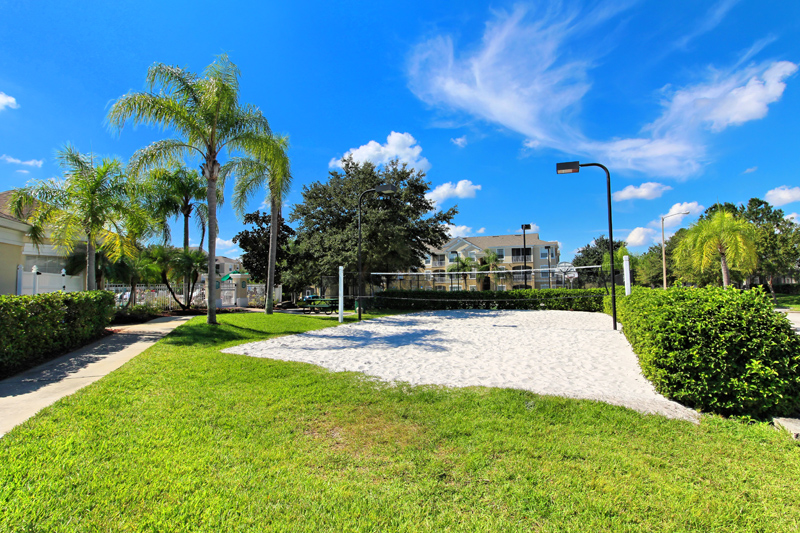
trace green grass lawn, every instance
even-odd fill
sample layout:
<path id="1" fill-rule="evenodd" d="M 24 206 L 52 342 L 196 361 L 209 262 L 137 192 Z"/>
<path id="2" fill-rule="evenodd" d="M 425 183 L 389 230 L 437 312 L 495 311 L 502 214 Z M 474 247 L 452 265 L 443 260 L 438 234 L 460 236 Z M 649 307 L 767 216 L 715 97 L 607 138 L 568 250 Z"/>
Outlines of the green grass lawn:
<path id="1" fill-rule="evenodd" d="M 776 294 L 777 306 L 791 309 L 796 311 L 800 311 L 800 295 L 794 295 Z"/>
<path id="2" fill-rule="evenodd" d="M 310 365 L 222 354 L 219 349 L 240 343 L 337 325 L 336 317 L 239 314 L 217 316 L 222 326 L 210 327 L 198 316 L 114 373 L 47 409 L 0 440 L 0 531 L 207 531 L 211 532 L 268 531 L 797 531 L 800 526 L 800 445 L 765 424 L 748 425 L 707 416 L 699 426 L 590 401 L 577 401 L 506 389 L 388 386 L 354 373 L 335 373 Z M 502 347 L 488 346 L 485 358 Z"/>

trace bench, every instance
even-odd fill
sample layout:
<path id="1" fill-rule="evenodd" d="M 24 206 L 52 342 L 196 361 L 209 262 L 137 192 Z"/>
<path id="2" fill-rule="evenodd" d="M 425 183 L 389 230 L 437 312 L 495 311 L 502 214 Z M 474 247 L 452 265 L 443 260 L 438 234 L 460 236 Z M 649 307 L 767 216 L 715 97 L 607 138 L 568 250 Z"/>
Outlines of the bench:
<path id="1" fill-rule="evenodd" d="M 319 298 L 307 302 L 303 302 L 299 304 L 304 314 L 310 314 L 311 312 L 318 313 L 323 310 L 326 315 L 330 315 L 335 309 L 338 309 L 338 298 Z"/>

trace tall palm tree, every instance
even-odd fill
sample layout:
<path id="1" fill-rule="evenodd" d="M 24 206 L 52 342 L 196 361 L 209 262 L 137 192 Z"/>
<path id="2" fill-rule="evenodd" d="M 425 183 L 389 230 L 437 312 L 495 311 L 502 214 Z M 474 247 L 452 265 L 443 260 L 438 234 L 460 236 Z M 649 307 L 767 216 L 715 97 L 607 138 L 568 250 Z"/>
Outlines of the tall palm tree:
<path id="1" fill-rule="evenodd" d="M 459 272 L 464 282 L 464 289 L 466 290 L 468 272 L 477 267 L 478 263 L 472 257 L 466 256 L 458 255 L 455 260 L 446 270 L 450 272 Z"/>
<path id="2" fill-rule="evenodd" d="M 269 194 L 271 222 L 270 227 L 270 238 L 265 309 L 266 314 L 273 314 L 273 297 L 278 240 L 282 205 L 290 190 L 292 177 L 288 158 L 285 154 L 288 148 L 288 138 L 276 135 L 274 144 L 265 143 L 266 150 L 261 150 L 251 153 L 249 158 L 233 158 L 230 166 L 224 170 L 237 176 L 232 204 L 238 216 L 243 216 L 250 198 L 265 186 L 268 188 Z"/>
<path id="3" fill-rule="evenodd" d="M 10 202 L 16 217 L 25 219 L 32 227 L 29 233 L 32 242 L 38 245 L 45 241 L 45 230 L 51 230 L 50 238 L 57 249 L 66 255 L 72 253 L 76 245 L 85 239 L 86 245 L 86 290 L 96 290 L 96 250 L 101 249 L 112 262 L 135 255 L 135 248 L 125 225 L 146 226 L 146 217 L 140 207 L 129 201 L 129 186 L 120 160 L 104 158 L 98 162 L 93 155 L 82 154 L 69 144 L 63 149 L 57 152 L 57 159 L 64 172 L 64 180 L 35 181 L 30 185 L 14 191 Z"/>
<path id="4" fill-rule="evenodd" d="M 183 254 L 189 254 L 189 232 L 190 220 L 193 215 L 201 232 L 201 247 L 205 233 L 208 216 L 208 208 L 205 202 L 207 194 L 205 183 L 197 171 L 188 169 L 182 165 L 174 165 L 169 168 L 161 168 L 152 170 L 144 181 L 144 187 L 150 209 L 160 226 L 164 244 L 170 241 L 170 227 L 167 221 L 174 217 L 183 217 Z M 190 281 L 188 277 L 184 280 L 184 294 L 188 298 Z M 217 191 L 218 198 L 221 193 Z"/>
<path id="5" fill-rule="evenodd" d="M 677 245 L 675 251 L 677 262 L 702 272 L 719 260 L 721 266 L 723 286 L 727 287 L 730 283 L 730 269 L 738 270 L 745 274 L 752 272 L 757 266 L 756 237 L 755 227 L 749 222 L 726 211 L 717 211 L 710 216 L 695 223 L 688 229 L 685 236 Z"/>
<path id="6" fill-rule="evenodd" d="M 158 63 L 149 67 L 146 79 L 148 92 L 133 92 L 123 96 L 111 107 L 107 119 L 112 130 L 121 131 L 126 121 L 156 125 L 173 130 L 176 137 L 155 142 L 135 153 L 130 162 L 131 172 L 138 173 L 167 165 L 174 160 L 185 160 L 189 155 L 198 156 L 202 161 L 201 169 L 206 185 L 209 237 L 208 285 L 207 300 L 208 308 L 207 323 L 216 325 L 215 264 L 218 190 L 224 190 L 224 173 L 218 158 L 227 149 L 229 153 L 240 150 L 249 153 L 268 152 L 267 145 L 275 145 L 268 122 L 256 106 L 239 103 L 239 70 L 224 53 L 207 67 L 201 76 L 181 68 Z"/>
<path id="7" fill-rule="evenodd" d="M 484 255 L 480 260 L 480 264 L 478 267 L 478 272 L 495 272 L 499 270 L 501 262 L 497 253 L 495 250 L 485 249 L 484 251 Z M 497 279 L 505 279 L 506 274 L 495 274 L 495 290 L 497 286 Z M 489 274 L 482 274 L 478 273 L 477 279 L 480 283 Z M 492 279 L 490 275 L 490 280 Z"/>

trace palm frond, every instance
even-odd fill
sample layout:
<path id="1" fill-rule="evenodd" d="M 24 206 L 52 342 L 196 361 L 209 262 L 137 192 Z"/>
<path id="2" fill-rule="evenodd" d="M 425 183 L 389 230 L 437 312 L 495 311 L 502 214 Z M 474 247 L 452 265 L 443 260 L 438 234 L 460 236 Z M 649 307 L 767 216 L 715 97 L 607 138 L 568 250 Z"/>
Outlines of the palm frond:
<path id="1" fill-rule="evenodd" d="M 180 139 L 164 139 L 166 140 L 157 141 L 144 148 L 141 149 L 134 153 L 129 162 L 129 172 L 134 176 L 138 176 L 153 169 L 166 166 L 176 159 L 183 159 L 195 152 L 203 156 L 205 155 L 202 150 Z"/>

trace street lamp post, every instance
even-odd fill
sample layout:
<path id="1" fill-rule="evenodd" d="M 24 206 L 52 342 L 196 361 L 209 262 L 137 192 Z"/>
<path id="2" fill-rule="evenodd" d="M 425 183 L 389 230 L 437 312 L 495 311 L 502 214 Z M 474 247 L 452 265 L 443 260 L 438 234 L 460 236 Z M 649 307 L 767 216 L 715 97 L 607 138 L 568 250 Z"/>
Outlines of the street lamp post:
<path id="1" fill-rule="evenodd" d="M 365 190 L 360 194 L 358 204 L 358 250 L 357 254 L 358 268 L 358 294 L 357 298 L 358 316 L 358 320 L 360 321 L 362 317 L 362 304 L 361 297 L 363 293 L 363 278 L 361 254 L 361 206 L 363 198 L 366 193 L 373 192 L 388 194 L 393 194 L 397 192 L 397 186 L 390 184 L 379 185 L 372 189 Z"/>
<path id="2" fill-rule="evenodd" d="M 527 282 L 527 254 L 526 239 L 526 235 L 525 231 L 531 229 L 531 224 L 522 224 L 521 228 L 523 232 L 523 261 L 524 265 L 523 269 L 524 279 L 524 289 L 528 289 Z"/>
<path id="3" fill-rule="evenodd" d="M 667 287 L 666 259 L 665 250 L 664 219 L 678 215 L 687 215 L 691 213 L 687 212 L 680 212 L 666 215 L 661 217 L 661 225 L 662 241 L 661 245 L 662 249 L 662 258 L 663 280 L 663 287 L 666 291 Z"/>
<path id="4" fill-rule="evenodd" d="M 578 161 L 571 162 L 557 163 L 557 174 L 579 173 L 581 167 L 585 167 L 592 166 L 601 168 L 605 171 L 607 179 L 607 194 L 608 214 L 609 236 L 610 267 L 611 269 L 612 289 L 611 293 L 612 299 L 612 311 L 613 329 L 617 330 L 616 308 L 615 287 L 615 274 L 614 256 L 613 233 L 612 217 L 611 196 L 610 175 L 609 171 L 604 165 L 597 163 L 580 164 Z"/>

